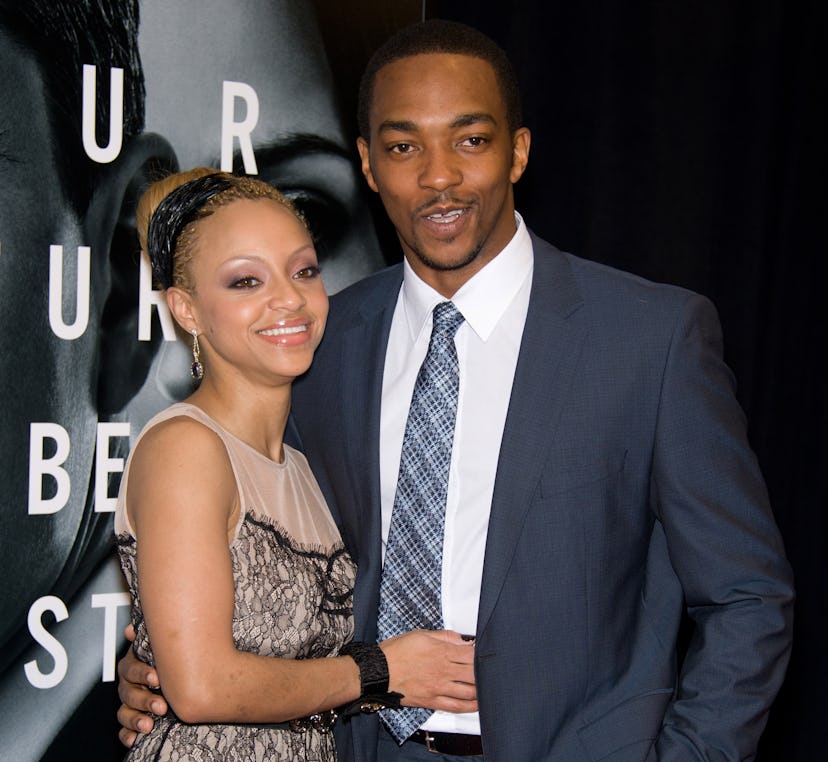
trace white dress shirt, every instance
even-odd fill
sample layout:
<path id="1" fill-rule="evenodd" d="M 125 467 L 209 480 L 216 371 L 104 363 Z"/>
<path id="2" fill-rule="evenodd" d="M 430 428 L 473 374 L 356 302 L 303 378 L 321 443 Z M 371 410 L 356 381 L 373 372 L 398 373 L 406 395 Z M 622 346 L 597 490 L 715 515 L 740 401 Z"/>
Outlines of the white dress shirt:
<path id="1" fill-rule="evenodd" d="M 468 634 L 475 634 L 487 530 L 500 447 L 529 300 L 533 263 L 531 239 L 521 217 L 516 213 L 517 231 L 505 248 L 457 291 L 451 300 L 465 318 L 455 337 L 459 366 L 459 398 L 447 496 L 442 573 L 442 605 L 445 628 Z M 445 298 L 421 280 L 405 261 L 403 283 L 392 320 L 383 376 L 380 447 L 383 558 L 393 509 L 404 431 L 417 374 L 427 352 L 431 333 L 433 308 Z M 435 731 L 480 734 L 478 713 L 460 714 L 436 712 L 423 727 Z"/>

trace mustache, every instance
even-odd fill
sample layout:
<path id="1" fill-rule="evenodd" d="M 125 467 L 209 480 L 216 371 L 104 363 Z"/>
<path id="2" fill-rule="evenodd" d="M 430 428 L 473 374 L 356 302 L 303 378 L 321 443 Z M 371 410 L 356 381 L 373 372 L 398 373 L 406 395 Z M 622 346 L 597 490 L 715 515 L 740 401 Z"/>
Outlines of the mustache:
<path id="1" fill-rule="evenodd" d="M 419 215 L 436 207 L 450 205 L 466 207 L 472 206 L 475 201 L 462 199 L 448 194 L 440 194 L 427 202 L 423 203 L 415 209 L 415 215 Z"/>

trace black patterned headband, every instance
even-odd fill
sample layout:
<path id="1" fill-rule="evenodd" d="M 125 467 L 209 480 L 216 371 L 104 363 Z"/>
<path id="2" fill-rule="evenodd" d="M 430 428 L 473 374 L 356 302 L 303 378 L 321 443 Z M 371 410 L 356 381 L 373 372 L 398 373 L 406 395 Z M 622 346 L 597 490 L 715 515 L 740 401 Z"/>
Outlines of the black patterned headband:
<path id="1" fill-rule="evenodd" d="M 184 228 L 198 218 L 199 213 L 210 199 L 233 187 L 233 177 L 222 173 L 215 173 L 191 180 L 174 189 L 161 201 L 152 216 L 148 227 L 147 244 L 153 275 L 160 286 L 165 289 L 173 285 L 173 267 L 176 242 Z"/>

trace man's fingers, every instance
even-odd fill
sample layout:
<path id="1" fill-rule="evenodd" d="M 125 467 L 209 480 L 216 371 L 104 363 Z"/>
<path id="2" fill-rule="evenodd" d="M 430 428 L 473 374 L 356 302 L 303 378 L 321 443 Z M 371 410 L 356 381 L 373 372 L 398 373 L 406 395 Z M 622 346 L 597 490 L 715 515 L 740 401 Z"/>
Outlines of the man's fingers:
<path id="1" fill-rule="evenodd" d="M 121 728 L 119 731 L 118 736 L 121 743 L 127 748 L 131 748 L 134 743 L 136 739 L 137 735 L 134 731 L 129 730 L 125 728 Z"/>
<path id="2" fill-rule="evenodd" d="M 121 678 L 136 685 L 147 686 L 157 689 L 160 685 L 158 675 L 155 669 L 137 659 L 130 652 L 120 660 L 118 664 L 118 672 Z"/>
<path id="3" fill-rule="evenodd" d="M 134 712 L 143 717 L 149 712 L 159 716 L 166 714 L 168 707 L 163 697 L 149 690 L 143 685 L 130 683 L 122 680 L 118 686 L 118 695 L 125 706 L 121 708 Z M 127 724 L 128 727 L 138 730 L 137 725 Z M 119 720 L 121 718 L 119 709 Z"/>
<path id="4" fill-rule="evenodd" d="M 136 732 L 147 733 L 153 728 L 153 720 L 149 715 L 122 704 L 117 711 L 117 718 L 122 727 L 120 731 L 126 731 L 127 737 L 130 732 Z M 119 732 L 122 742 L 124 742 L 124 738 Z"/>

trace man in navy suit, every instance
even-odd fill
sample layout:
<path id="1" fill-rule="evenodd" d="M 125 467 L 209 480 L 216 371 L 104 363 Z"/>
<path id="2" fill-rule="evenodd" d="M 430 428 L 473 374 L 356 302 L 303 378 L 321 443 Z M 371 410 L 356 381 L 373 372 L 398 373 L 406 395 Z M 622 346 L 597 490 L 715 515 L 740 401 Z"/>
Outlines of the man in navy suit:
<path id="1" fill-rule="evenodd" d="M 479 715 L 432 714 L 415 736 L 398 746 L 374 714 L 345 721 L 337 739 L 342 760 L 434 759 L 433 748 L 446 760 L 483 754 L 489 762 L 605 760 L 738 760 L 752 757 L 790 654 L 792 578 L 721 351 L 719 320 L 707 299 L 678 288 L 658 285 L 561 252 L 531 234 L 514 208 L 513 187 L 527 166 L 531 135 L 521 124 L 518 89 L 506 57 L 489 39 L 461 25 L 434 21 L 403 30 L 374 55 L 361 84 L 359 150 L 367 183 L 380 195 L 404 248 L 404 263 L 376 274 L 333 297 L 327 332 L 310 372 L 294 386 L 294 437 L 306 453 L 359 568 L 355 594 L 356 640 L 375 642 L 383 558 L 391 518 L 406 417 L 417 371 L 427 351 L 433 307 L 450 299 L 465 318 L 456 336 L 460 390 L 446 506 L 441 595 L 445 627 L 474 635 Z M 685 612 L 693 630 L 680 664 L 677 636 Z M 142 693 L 124 682 L 124 695 L 132 706 L 144 706 Z M 137 715 L 124 708 L 120 717 L 133 728 Z M 126 670 L 133 681 L 144 675 L 137 668 Z"/>

